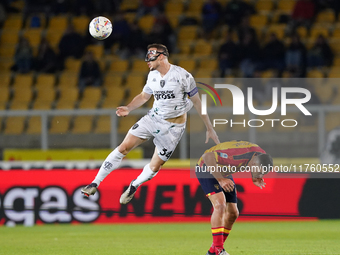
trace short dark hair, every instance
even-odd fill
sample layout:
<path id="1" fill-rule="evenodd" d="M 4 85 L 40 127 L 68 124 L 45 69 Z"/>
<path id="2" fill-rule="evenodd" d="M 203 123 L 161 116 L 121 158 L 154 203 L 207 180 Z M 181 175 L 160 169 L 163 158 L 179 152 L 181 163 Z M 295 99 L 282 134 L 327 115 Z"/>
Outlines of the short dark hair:
<path id="1" fill-rule="evenodd" d="M 148 50 L 151 48 L 155 48 L 158 50 L 156 51 L 164 52 L 163 54 L 168 57 L 169 57 L 169 53 L 167 47 L 165 45 L 156 43 L 151 43 L 153 44 L 149 44 L 147 47 L 147 51 Z"/>
<path id="2" fill-rule="evenodd" d="M 258 155 L 258 161 L 260 165 L 265 166 L 266 172 L 268 172 L 271 167 L 272 169 L 273 165 L 273 160 L 271 156 L 272 155 L 266 154 L 262 154 Z"/>

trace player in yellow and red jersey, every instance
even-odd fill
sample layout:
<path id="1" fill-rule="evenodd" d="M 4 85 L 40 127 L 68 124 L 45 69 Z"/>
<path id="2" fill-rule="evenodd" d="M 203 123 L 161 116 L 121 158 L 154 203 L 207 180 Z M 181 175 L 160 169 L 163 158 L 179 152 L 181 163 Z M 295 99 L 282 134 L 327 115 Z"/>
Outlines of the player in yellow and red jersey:
<path id="1" fill-rule="evenodd" d="M 239 214 L 237 206 L 237 197 L 235 184 L 231 174 L 237 172 L 250 172 L 254 184 L 262 189 L 265 185 L 263 177 L 273 166 L 273 162 L 272 157 L 256 144 L 251 143 L 247 141 L 238 141 L 234 140 L 219 144 L 205 151 L 205 152 L 199 160 L 196 167 L 195 172 L 203 190 L 212 203 L 214 209 L 211 218 L 211 226 L 213 239 L 213 243 L 206 255 L 225 255 L 229 254 L 224 249 L 224 243 L 228 236 L 231 229 Z"/>

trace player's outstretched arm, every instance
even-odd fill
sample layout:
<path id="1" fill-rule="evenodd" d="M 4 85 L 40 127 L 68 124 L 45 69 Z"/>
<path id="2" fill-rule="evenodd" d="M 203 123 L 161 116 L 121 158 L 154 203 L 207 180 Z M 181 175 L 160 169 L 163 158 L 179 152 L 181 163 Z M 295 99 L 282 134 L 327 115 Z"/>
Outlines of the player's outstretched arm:
<path id="1" fill-rule="evenodd" d="M 221 143 L 220 142 L 218 137 L 210 121 L 208 114 L 204 115 L 201 114 L 201 101 L 198 93 L 197 92 L 194 96 L 190 97 L 191 101 L 193 102 L 194 106 L 205 125 L 207 130 L 206 135 L 206 139 L 205 143 L 209 143 L 208 142 L 210 138 L 217 144 Z"/>
<path id="2" fill-rule="evenodd" d="M 124 117 L 128 115 L 131 111 L 141 106 L 149 100 L 151 96 L 152 95 L 144 92 L 142 92 L 136 96 L 127 106 L 121 106 L 117 107 L 116 114 L 120 117 Z"/>
<path id="3" fill-rule="evenodd" d="M 255 185 L 260 188 L 260 189 L 265 188 L 266 183 L 265 183 L 263 178 L 254 178 L 253 176 L 252 180 L 254 184 Z"/>

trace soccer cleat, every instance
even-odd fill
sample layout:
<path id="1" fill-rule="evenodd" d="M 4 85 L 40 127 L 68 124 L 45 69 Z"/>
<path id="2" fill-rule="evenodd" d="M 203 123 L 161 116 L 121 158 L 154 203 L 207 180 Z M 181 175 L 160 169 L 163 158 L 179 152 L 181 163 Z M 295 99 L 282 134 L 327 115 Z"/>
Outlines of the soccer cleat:
<path id="1" fill-rule="evenodd" d="M 215 254 L 218 255 L 230 255 L 223 249 L 221 250 L 217 253 Z"/>
<path id="2" fill-rule="evenodd" d="M 97 186 L 99 186 L 95 183 L 92 183 L 90 184 L 85 187 L 81 189 L 81 193 L 85 196 L 90 197 L 88 196 L 93 195 L 95 194 L 97 190 Z"/>
<path id="3" fill-rule="evenodd" d="M 136 192 L 138 187 L 133 186 L 132 184 L 134 180 L 132 180 L 129 186 L 121 196 L 120 199 L 120 204 L 126 204 L 130 202 L 134 196 L 134 195 Z"/>
<path id="4" fill-rule="evenodd" d="M 208 253 L 207 251 L 206 255 L 215 255 L 215 253 L 211 253 L 208 249 Z"/>

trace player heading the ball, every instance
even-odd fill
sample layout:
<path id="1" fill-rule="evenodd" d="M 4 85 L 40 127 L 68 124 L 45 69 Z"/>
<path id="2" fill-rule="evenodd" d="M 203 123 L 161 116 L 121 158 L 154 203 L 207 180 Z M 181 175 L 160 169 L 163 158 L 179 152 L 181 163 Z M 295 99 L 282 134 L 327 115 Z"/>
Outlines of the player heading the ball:
<path id="1" fill-rule="evenodd" d="M 187 112 L 194 106 L 207 129 L 205 142 L 207 143 L 210 137 L 216 144 L 220 143 L 218 137 L 212 126 L 208 115 L 201 115 L 201 102 L 194 78 L 191 74 L 181 67 L 170 64 L 168 60 L 169 54 L 167 47 L 161 44 L 151 44 L 147 46 L 147 51 L 145 59 L 150 71 L 148 75 L 146 83 L 141 93 L 134 98 L 127 106 L 118 106 L 116 112 L 117 116 L 122 117 L 128 116 L 130 112 L 146 103 L 153 94 L 154 100 L 152 109 L 136 123 L 132 126 L 121 144 L 111 152 L 102 164 L 93 182 L 80 191 L 86 196 L 93 195 L 104 178 L 114 170 L 118 168 L 123 158 L 133 149 L 153 137 L 155 149 L 150 163 L 144 166 L 142 173 L 134 180 L 132 180 L 128 188 L 120 197 L 120 204 L 127 204 L 133 197 L 138 187 L 143 183 L 151 179 L 157 174 L 161 167 L 171 156 L 185 131 L 187 116 Z"/>

